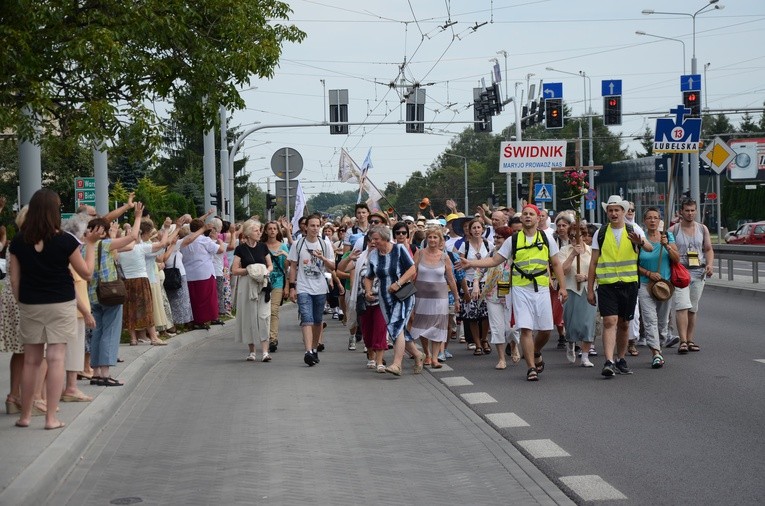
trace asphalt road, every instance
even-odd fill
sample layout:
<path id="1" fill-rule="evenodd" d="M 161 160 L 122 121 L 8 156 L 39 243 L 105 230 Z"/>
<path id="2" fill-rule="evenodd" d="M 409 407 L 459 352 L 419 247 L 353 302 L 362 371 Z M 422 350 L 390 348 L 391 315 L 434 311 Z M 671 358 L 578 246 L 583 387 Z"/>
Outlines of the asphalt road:
<path id="1" fill-rule="evenodd" d="M 544 355 L 547 366 L 538 383 L 525 382 L 525 366 L 520 364 L 502 371 L 495 371 L 496 354 L 476 358 L 454 344 L 456 358 L 449 363 L 454 370 L 448 374 L 466 377 L 473 385 L 450 388 L 456 393 L 485 392 L 498 402 L 472 406 L 482 417 L 496 412 L 512 412 L 530 425 L 499 430 L 522 451 L 549 477 L 563 486 L 560 476 L 597 475 L 626 496 L 626 500 L 606 501 L 602 504 L 761 504 L 765 499 L 765 432 L 762 428 L 765 415 L 765 356 L 763 296 L 735 295 L 708 287 L 702 299 L 697 342 L 703 351 L 682 356 L 675 349 L 665 350 L 666 367 L 655 371 L 650 368 L 650 352 L 645 348 L 629 362 L 635 374 L 606 380 L 601 377 L 602 355 L 594 361 L 596 368 L 586 369 L 568 364 L 564 351 L 555 350 L 556 338 L 552 338 Z M 519 441 L 550 439 L 571 456 L 535 458 Z"/>

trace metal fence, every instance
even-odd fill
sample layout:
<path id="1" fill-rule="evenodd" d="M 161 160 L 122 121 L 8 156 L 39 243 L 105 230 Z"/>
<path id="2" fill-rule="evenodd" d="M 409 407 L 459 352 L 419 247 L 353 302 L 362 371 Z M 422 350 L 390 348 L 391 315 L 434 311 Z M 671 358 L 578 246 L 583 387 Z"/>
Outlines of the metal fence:
<path id="1" fill-rule="evenodd" d="M 759 282 L 759 267 L 760 263 L 765 262 L 765 246 L 733 245 L 713 245 L 717 267 L 717 278 L 722 279 L 725 274 L 727 280 L 732 281 L 736 280 L 743 281 L 749 281 L 755 284 Z"/>

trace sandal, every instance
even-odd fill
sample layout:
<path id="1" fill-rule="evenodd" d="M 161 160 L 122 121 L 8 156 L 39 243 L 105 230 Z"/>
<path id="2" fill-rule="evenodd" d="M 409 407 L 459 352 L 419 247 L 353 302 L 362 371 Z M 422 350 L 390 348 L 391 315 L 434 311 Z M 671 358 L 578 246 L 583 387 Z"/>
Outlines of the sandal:
<path id="1" fill-rule="evenodd" d="M 96 384 L 98 386 L 113 387 L 118 386 L 122 386 L 125 384 L 111 377 L 104 377 L 99 380 Z"/>
<path id="2" fill-rule="evenodd" d="M 700 347 L 694 342 L 692 341 L 690 341 L 687 343 L 688 351 L 695 352 L 696 352 L 700 351 Z"/>
<path id="3" fill-rule="evenodd" d="M 484 352 L 481 348 L 477 347 L 473 353 L 474 356 L 481 356 L 485 353 Z"/>
<path id="4" fill-rule="evenodd" d="M 385 372 L 392 374 L 395 376 L 401 376 L 401 368 L 397 365 L 393 364 L 395 365 L 388 366 L 385 368 Z"/>
<path id="5" fill-rule="evenodd" d="M 443 365 L 437 360 L 433 361 L 431 361 L 431 369 L 439 369 L 443 367 Z"/>
<path id="6" fill-rule="evenodd" d="M 484 344 L 483 349 L 484 354 L 487 355 L 491 354 L 491 348 L 488 344 Z"/>
<path id="7" fill-rule="evenodd" d="M 538 372 L 536 368 L 533 367 L 528 369 L 527 374 L 527 381 L 538 381 Z"/>
<path id="8" fill-rule="evenodd" d="M 542 356 L 540 352 L 536 352 L 534 353 L 535 363 L 535 372 L 540 373 L 544 371 L 545 365 L 545 361 L 541 360 L 538 362 L 536 362 L 536 358 L 541 358 L 541 355 Z"/>
<path id="9" fill-rule="evenodd" d="M 681 342 L 679 346 L 678 347 L 678 354 L 687 354 L 689 351 L 689 347 L 687 342 Z"/>
<path id="10" fill-rule="evenodd" d="M 628 345 L 628 349 L 627 351 L 630 356 L 638 356 L 639 352 L 634 341 L 630 341 Z"/>
<path id="11" fill-rule="evenodd" d="M 653 359 L 651 365 L 652 368 L 655 369 L 661 368 L 664 364 L 665 362 L 663 358 L 660 354 L 658 354 L 653 356 Z"/>
<path id="12" fill-rule="evenodd" d="M 416 357 L 414 357 L 415 365 L 414 363 L 413 372 L 415 374 L 419 374 L 423 371 L 423 367 L 425 359 L 425 355 L 424 354 L 420 354 Z"/>

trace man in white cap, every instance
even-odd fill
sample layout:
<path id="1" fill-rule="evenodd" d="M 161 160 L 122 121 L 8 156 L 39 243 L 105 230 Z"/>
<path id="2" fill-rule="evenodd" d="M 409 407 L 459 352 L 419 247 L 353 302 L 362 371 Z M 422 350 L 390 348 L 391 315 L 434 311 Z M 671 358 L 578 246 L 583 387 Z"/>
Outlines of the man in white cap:
<path id="1" fill-rule="evenodd" d="M 608 222 L 594 236 L 592 242 L 592 255 L 587 282 L 587 296 L 589 304 L 596 305 L 594 285 L 596 278 L 598 283 L 597 294 L 598 307 L 603 320 L 603 346 L 606 360 L 601 374 L 608 378 L 618 374 L 632 374 L 625 359 L 628 343 L 629 323 L 634 317 L 639 285 L 637 265 L 639 250 L 652 251 L 653 247 L 641 232 L 625 222 L 625 215 L 630 205 L 618 195 L 613 195 L 602 205 L 608 217 Z"/>

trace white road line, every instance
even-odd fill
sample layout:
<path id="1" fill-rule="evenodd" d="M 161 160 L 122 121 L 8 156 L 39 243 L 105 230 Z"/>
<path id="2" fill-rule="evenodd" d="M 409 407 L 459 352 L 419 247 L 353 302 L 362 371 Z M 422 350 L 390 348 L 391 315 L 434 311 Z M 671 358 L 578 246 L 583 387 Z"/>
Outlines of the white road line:
<path id="1" fill-rule="evenodd" d="M 756 359 L 753 361 L 765 364 L 765 359 Z"/>
<path id="2" fill-rule="evenodd" d="M 442 367 L 437 369 L 433 369 L 429 367 L 426 367 L 426 369 L 430 370 L 431 373 L 440 372 L 449 372 L 453 371 L 453 368 L 445 364 L 442 364 Z"/>
<path id="3" fill-rule="evenodd" d="M 606 482 L 599 475 L 584 475 L 580 476 L 568 476 L 562 477 L 559 479 L 585 501 L 608 500 L 623 500 L 628 498 L 625 495 Z"/>
<path id="4" fill-rule="evenodd" d="M 488 414 L 487 417 L 492 424 L 499 428 L 527 427 L 529 424 L 514 413 L 510 412 L 505 413 L 500 413 Z"/>
<path id="5" fill-rule="evenodd" d="M 494 403 L 498 402 L 486 392 L 475 392 L 473 393 L 469 393 L 461 394 L 461 396 L 467 403 L 471 404 Z"/>
<path id="6" fill-rule="evenodd" d="M 454 377 L 442 377 L 441 379 L 446 386 L 456 387 L 459 386 L 470 386 L 474 384 L 469 380 L 463 376 L 456 376 Z"/>
<path id="7" fill-rule="evenodd" d="M 564 457 L 570 456 L 570 454 L 564 450 L 551 440 L 549 439 L 539 439 L 537 440 L 523 440 L 518 442 L 532 457 L 537 458 Z"/>

